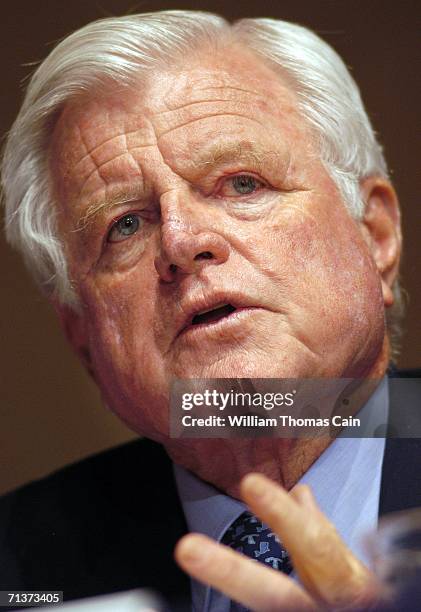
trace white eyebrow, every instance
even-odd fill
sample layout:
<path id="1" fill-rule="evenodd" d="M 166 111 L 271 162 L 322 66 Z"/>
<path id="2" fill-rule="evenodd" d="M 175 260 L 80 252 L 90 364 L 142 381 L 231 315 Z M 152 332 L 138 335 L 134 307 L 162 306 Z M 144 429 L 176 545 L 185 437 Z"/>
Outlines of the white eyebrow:
<path id="1" fill-rule="evenodd" d="M 242 142 L 222 143 L 216 143 L 207 147 L 191 160 L 191 164 L 196 169 L 199 177 L 208 166 L 217 166 L 221 164 L 238 161 L 242 161 L 251 164 L 257 172 L 263 172 L 265 167 L 287 168 L 289 164 L 289 156 L 273 150 L 254 142 L 248 141 L 240 141 Z"/>
<path id="2" fill-rule="evenodd" d="M 142 199 L 145 195 L 143 182 L 135 181 L 137 182 L 109 188 L 108 192 L 95 196 L 90 200 L 85 212 L 79 220 L 75 231 L 79 231 L 84 230 L 87 226 L 97 215 L 103 211 L 125 203 Z"/>

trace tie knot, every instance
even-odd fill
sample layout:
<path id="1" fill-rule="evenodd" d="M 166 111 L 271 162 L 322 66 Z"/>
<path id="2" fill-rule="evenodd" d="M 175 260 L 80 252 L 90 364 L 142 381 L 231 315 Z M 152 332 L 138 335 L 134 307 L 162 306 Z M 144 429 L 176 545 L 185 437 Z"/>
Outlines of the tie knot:
<path id="1" fill-rule="evenodd" d="M 275 569 L 287 574 L 291 573 L 292 569 L 289 557 L 276 534 L 272 531 L 270 527 L 263 523 L 250 512 L 243 512 L 232 524 L 227 530 L 222 539 L 222 543 L 249 557 L 265 564 Z"/>

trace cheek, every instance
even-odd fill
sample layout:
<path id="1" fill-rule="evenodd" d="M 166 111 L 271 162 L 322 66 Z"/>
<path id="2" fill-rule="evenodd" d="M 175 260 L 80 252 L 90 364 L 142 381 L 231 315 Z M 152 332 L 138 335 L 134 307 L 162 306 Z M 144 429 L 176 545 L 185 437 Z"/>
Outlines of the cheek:
<path id="1" fill-rule="evenodd" d="M 93 345 L 100 346 L 111 362 L 115 352 L 119 357 L 119 363 L 136 349 L 140 349 L 146 344 L 150 343 L 154 307 L 153 298 L 154 293 L 151 275 L 145 274 L 144 269 L 148 266 L 148 262 L 141 262 L 137 261 L 137 265 L 119 268 L 105 266 L 98 268 L 84 280 L 81 292 L 83 301 L 89 313 L 91 336 Z"/>
<path id="2" fill-rule="evenodd" d="M 115 412 L 131 427 L 141 433 L 146 433 L 153 437 L 166 426 L 167 420 L 163 410 L 156 408 L 163 404 L 162 394 L 165 389 L 162 364 L 156 349 L 152 324 L 154 308 L 152 300 L 144 297 L 148 292 L 138 290 L 142 285 L 138 274 L 133 274 L 130 278 L 122 275 L 99 279 L 95 284 L 86 284 L 81 292 L 86 308 L 90 333 L 90 349 L 96 378 L 107 404 Z M 150 405 L 154 405 L 154 414 L 149 414 Z"/>
<path id="3" fill-rule="evenodd" d="M 377 342 L 384 334 L 384 312 L 379 274 L 357 227 L 347 214 L 341 210 L 328 216 L 312 214 L 296 214 L 292 209 L 281 221 L 262 232 L 265 237 L 256 247 L 263 254 L 266 246 L 269 256 L 266 274 L 277 280 L 280 290 L 278 294 L 293 330 L 311 346 L 321 342 L 332 345 L 347 336 L 353 343 L 364 342 L 367 337 Z"/>

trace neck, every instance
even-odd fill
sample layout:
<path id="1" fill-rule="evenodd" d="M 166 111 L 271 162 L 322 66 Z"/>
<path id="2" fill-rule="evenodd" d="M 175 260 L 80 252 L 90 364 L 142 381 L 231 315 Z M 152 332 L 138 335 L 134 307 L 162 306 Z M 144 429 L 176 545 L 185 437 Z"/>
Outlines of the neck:
<path id="1" fill-rule="evenodd" d="M 166 440 L 165 445 L 168 453 L 174 462 L 194 473 L 198 477 L 235 498 L 239 498 L 239 485 L 241 480 L 247 473 L 254 472 L 262 473 L 287 489 L 290 490 L 332 442 L 334 438 L 327 435 L 315 438 L 268 438 L 188 439 L 174 439 Z M 387 368 L 389 357 L 389 341 L 385 339 L 382 349 L 374 365 L 359 374 L 358 378 L 379 379 L 383 378 Z"/>
<path id="2" fill-rule="evenodd" d="M 268 438 L 246 439 L 203 439 L 167 445 L 167 450 L 173 461 L 191 471 L 198 477 L 235 498 L 239 498 L 239 483 L 244 476 L 251 472 L 259 472 L 267 476 L 287 489 L 291 489 L 312 464 L 322 453 L 330 443 L 332 439 L 326 437 L 317 440 Z"/>

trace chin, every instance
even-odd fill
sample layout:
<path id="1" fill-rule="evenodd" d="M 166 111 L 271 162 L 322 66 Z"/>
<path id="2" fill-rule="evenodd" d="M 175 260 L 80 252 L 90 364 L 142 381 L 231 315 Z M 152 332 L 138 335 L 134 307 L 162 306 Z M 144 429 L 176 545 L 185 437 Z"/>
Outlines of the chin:
<path id="1" fill-rule="evenodd" d="M 297 354 L 292 359 L 290 353 L 284 349 L 269 352 L 266 350 L 250 351 L 238 350 L 219 352 L 212 360 L 208 354 L 207 360 L 203 359 L 194 363 L 178 363 L 173 373 L 176 378 L 185 379 L 195 378 L 202 379 L 253 378 L 307 378 L 315 375 L 318 370 L 317 365 L 301 358 Z"/>

